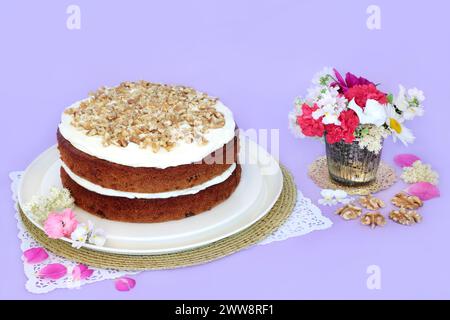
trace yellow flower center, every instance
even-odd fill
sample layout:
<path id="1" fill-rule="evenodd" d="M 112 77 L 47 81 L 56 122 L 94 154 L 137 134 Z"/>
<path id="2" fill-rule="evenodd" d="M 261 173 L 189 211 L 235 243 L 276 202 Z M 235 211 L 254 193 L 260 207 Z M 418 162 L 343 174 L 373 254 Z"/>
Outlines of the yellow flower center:
<path id="1" fill-rule="evenodd" d="M 394 118 L 390 118 L 390 127 L 398 134 L 400 134 L 402 132 L 402 128 L 400 123 L 395 119 Z"/>

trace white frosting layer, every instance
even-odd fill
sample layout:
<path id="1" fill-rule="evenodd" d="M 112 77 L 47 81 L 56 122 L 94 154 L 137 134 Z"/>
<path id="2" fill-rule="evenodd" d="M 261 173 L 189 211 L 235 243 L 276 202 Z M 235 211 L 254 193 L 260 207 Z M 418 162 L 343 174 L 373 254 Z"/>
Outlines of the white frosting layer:
<path id="1" fill-rule="evenodd" d="M 220 183 L 224 181 L 230 177 L 236 168 L 236 163 L 232 164 L 224 173 L 202 184 L 186 189 L 157 193 L 138 193 L 121 191 L 105 188 L 80 177 L 74 173 L 62 162 L 62 166 L 69 176 L 73 180 L 79 185 L 90 191 L 100 194 L 108 196 L 122 197 L 132 199 L 156 199 L 176 197 L 184 195 L 190 195 L 195 194 L 207 188 Z"/>
<path id="2" fill-rule="evenodd" d="M 72 116 L 63 113 L 59 129 L 62 136 L 72 144 L 76 148 L 92 156 L 115 163 L 132 167 L 153 167 L 163 169 L 169 167 L 176 166 L 198 162 L 216 150 L 221 148 L 226 144 L 232 140 L 235 134 L 235 124 L 232 112 L 224 105 L 219 101 L 215 106 L 216 110 L 220 112 L 224 115 L 225 123 L 224 127 L 216 129 L 211 129 L 204 135 L 209 142 L 205 145 L 201 146 L 196 143 L 187 143 L 183 141 L 179 141 L 175 147 L 170 151 L 161 148 L 156 154 L 149 148 L 143 149 L 134 143 L 129 143 L 127 147 L 121 147 L 113 145 L 105 147 L 100 136 L 87 136 L 85 130 L 79 129 L 71 125 Z M 79 101 L 69 107 L 78 107 L 81 101 Z"/>

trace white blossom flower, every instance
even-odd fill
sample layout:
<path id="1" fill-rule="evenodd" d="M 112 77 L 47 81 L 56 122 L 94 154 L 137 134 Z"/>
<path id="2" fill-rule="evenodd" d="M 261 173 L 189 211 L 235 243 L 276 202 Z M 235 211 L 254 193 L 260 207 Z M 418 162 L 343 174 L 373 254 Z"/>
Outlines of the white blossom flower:
<path id="1" fill-rule="evenodd" d="M 302 132 L 300 127 L 297 122 L 297 118 L 302 115 L 301 110 L 299 112 L 296 107 L 295 109 L 290 112 L 288 116 L 288 121 L 290 131 L 293 133 L 296 138 L 304 138 L 305 136 Z"/>
<path id="2" fill-rule="evenodd" d="M 379 127 L 383 125 L 386 121 L 387 116 L 386 113 L 385 106 L 381 104 L 377 101 L 371 99 L 367 100 L 365 108 L 363 109 L 358 105 L 356 103 L 354 99 L 349 103 L 348 108 L 356 112 L 359 118 L 360 124 L 372 124 Z"/>
<path id="3" fill-rule="evenodd" d="M 332 206 L 337 204 L 339 202 L 335 199 L 335 195 L 334 190 L 328 189 L 324 189 L 321 191 L 321 195 L 323 198 L 318 200 L 318 203 L 322 205 L 328 206 Z"/>
<path id="4" fill-rule="evenodd" d="M 418 106 L 420 107 L 409 107 L 404 111 L 403 112 L 403 118 L 406 120 L 411 120 L 415 118 L 416 117 L 422 117 L 425 112 L 422 106 Z"/>
<path id="5" fill-rule="evenodd" d="M 89 220 L 88 223 L 80 223 L 74 231 L 72 232 L 71 236 L 71 240 L 73 240 L 72 245 L 72 247 L 79 249 L 80 248 L 85 244 L 88 239 L 91 232 L 92 232 L 93 226 L 92 224 Z"/>
<path id="6" fill-rule="evenodd" d="M 86 223 L 80 223 L 71 235 L 72 243 L 72 247 L 79 249 L 85 244 L 88 243 L 98 246 L 104 246 L 106 239 L 106 235 L 104 230 L 99 228 L 95 229 L 94 225 L 90 220 Z"/>
<path id="7" fill-rule="evenodd" d="M 317 105 L 318 109 L 312 113 L 313 118 L 317 120 L 321 117 L 323 117 L 322 122 L 325 124 L 331 124 L 340 125 L 339 116 L 342 111 L 346 109 L 347 102 L 346 98 L 340 95 L 337 88 L 331 87 L 324 87 L 322 88 L 318 87 L 315 89 L 311 89 L 309 93 L 309 97 L 312 101 L 312 105 L 313 104 Z"/>
<path id="8" fill-rule="evenodd" d="M 37 196 L 33 196 L 30 202 L 25 205 L 24 208 L 25 211 L 30 212 L 33 217 L 37 222 L 41 223 L 47 219 L 48 215 L 52 212 L 60 211 L 67 208 L 73 208 L 74 204 L 74 200 L 70 193 L 69 189 L 52 187 L 47 195 Z"/>
<path id="9" fill-rule="evenodd" d="M 400 110 L 402 114 L 402 118 L 406 120 L 411 120 L 418 116 L 422 116 L 424 113 L 424 108 L 422 103 L 425 99 L 424 93 L 420 90 L 416 88 L 409 89 L 407 92 L 404 86 L 400 85 L 399 87 L 399 91 L 398 95 L 394 98 L 394 105 Z"/>
<path id="10" fill-rule="evenodd" d="M 89 242 L 90 243 L 100 247 L 104 246 L 104 245 L 106 241 L 106 235 L 103 229 L 95 229 L 90 236 L 88 240 Z"/>
<path id="11" fill-rule="evenodd" d="M 337 202 L 344 204 L 347 204 L 354 200 L 353 199 L 349 197 L 347 192 L 343 190 L 335 190 L 334 193 L 335 199 L 336 197 Z"/>
<path id="12" fill-rule="evenodd" d="M 323 69 L 315 74 L 312 80 L 312 83 L 316 85 L 324 86 L 328 86 L 333 80 L 331 76 L 333 73 L 333 69 L 330 67 L 324 67 Z"/>
<path id="13" fill-rule="evenodd" d="M 413 101 L 417 101 L 418 103 L 419 104 L 425 100 L 425 96 L 423 92 L 423 91 L 420 90 L 416 88 L 413 88 L 408 90 L 408 95 L 412 100 Z"/>
<path id="14" fill-rule="evenodd" d="M 417 116 L 423 116 L 424 112 L 424 110 L 423 106 L 418 106 L 420 107 L 409 107 L 404 111 L 403 116 L 405 120 L 411 120 L 415 118 Z"/>
<path id="15" fill-rule="evenodd" d="M 325 87 L 315 86 L 307 89 L 307 93 L 306 100 L 305 102 L 311 105 L 315 103 L 327 90 Z"/>
<path id="16" fill-rule="evenodd" d="M 331 206 L 335 205 L 339 203 L 346 204 L 347 204 L 354 200 L 348 196 L 347 192 L 343 190 L 323 189 L 321 192 L 322 199 L 319 199 L 318 202 L 319 204 L 327 206 Z"/>
<path id="17" fill-rule="evenodd" d="M 316 120 L 320 118 L 321 117 L 323 117 L 322 122 L 324 124 L 331 124 L 340 125 L 341 123 L 338 118 L 339 118 L 340 112 L 337 111 L 333 105 L 324 105 L 324 106 L 318 109 L 312 113 L 313 118 Z"/>

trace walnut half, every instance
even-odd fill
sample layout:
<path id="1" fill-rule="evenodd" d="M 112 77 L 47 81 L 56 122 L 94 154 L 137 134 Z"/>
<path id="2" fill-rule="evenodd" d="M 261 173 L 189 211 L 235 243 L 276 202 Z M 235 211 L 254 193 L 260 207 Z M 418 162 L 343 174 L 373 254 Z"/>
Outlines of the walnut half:
<path id="1" fill-rule="evenodd" d="M 384 202 L 380 199 L 373 197 L 370 193 L 369 195 L 360 197 L 359 201 L 362 206 L 370 210 L 375 210 L 383 208 L 385 206 Z"/>
<path id="2" fill-rule="evenodd" d="M 353 220 L 357 218 L 362 214 L 362 210 L 360 207 L 352 205 L 353 204 L 349 204 L 341 208 L 336 211 L 336 214 L 340 215 L 343 219 L 348 220 Z"/>
<path id="3" fill-rule="evenodd" d="M 423 202 L 422 201 L 419 197 L 415 196 L 411 196 L 403 192 L 397 194 L 392 198 L 391 203 L 400 208 L 413 209 L 417 209 L 423 206 Z"/>
<path id="4" fill-rule="evenodd" d="M 412 210 L 411 211 L 404 208 L 400 208 L 399 210 L 394 210 L 390 212 L 389 218 L 395 222 L 403 225 L 410 226 L 414 224 L 419 223 L 422 221 L 422 216 L 418 213 L 416 211 Z"/>
<path id="5" fill-rule="evenodd" d="M 386 224 L 386 220 L 384 216 L 380 213 L 378 212 L 371 212 L 366 214 L 361 217 L 361 222 L 363 225 L 370 226 L 372 229 L 379 226 L 381 227 L 385 225 Z"/>

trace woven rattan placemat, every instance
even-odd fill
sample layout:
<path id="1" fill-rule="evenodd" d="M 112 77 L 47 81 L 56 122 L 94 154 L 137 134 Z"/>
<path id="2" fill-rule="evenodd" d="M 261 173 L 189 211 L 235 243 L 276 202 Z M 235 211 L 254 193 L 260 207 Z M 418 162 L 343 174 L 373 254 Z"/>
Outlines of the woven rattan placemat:
<path id="1" fill-rule="evenodd" d="M 187 251 L 167 254 L 155 255 L 130 255 L 114 254 L 95 251 L 84 248 L 78 249 L 73 248 L 70 243 L 60 240 L 54 240 L 47 237 L 45 233 L 31 223 L 21 211 L 21 217 L 25 226 L 32 236 L 44 247 L 55 254 L 76 262 L 99 268 L 109 268 L 132 271 L 137 270 L 148 270 L 169 269 L 197 265 L 209 262 L 229 255 L 253 245 L 261 241 L 281 226 L 291 213 L 296 203 L 297 191 L 295 184 L 291 175 L 285 167 L 281 166 L 283 177 L 283 188 L 279 198 L 269 213 L 262 219 L 248 228 L 234 235 L 202 247 Z"/>

